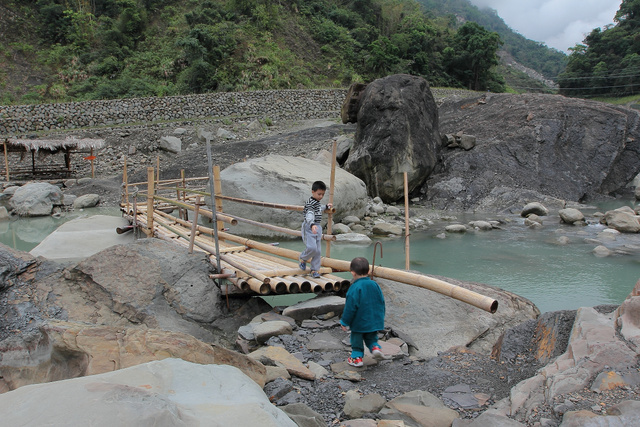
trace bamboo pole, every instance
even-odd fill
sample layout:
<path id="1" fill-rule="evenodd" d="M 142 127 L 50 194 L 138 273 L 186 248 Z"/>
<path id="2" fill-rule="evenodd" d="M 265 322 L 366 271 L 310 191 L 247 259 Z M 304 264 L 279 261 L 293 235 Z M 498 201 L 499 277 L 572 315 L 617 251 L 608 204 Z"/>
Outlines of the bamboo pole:
<path id="1" fill-rule="evenodd" d="M 264 223 L 244 218 L 231 214 L 225 214 L 230 218 L 234 219 L 238 222 L 246 223 L 252 225 L 279 232 L 299 237 L 301 237 L 301 231 Z M 323 234 L 321 239 L 328 241 L 335 241 L 337 236 L 326 234 L 328 235 Z"/>
<path id="2" fill-rule="evenodd" d="M 148 184 L 147 199 L 147 227 L 145 233 L 152 236 L 153 234 L 153 205 L 154 201 L 153 197 L 154 191 L 154 167 L 148 167 L 147 170 L 148 179 L 147 186 Z"/>
<path id="3" fill-rule="evenodd" d="M 408 270 L 410 269 L 410 254 L 409 235 L 410 237 L 409 228 L 409 209 L 408 186 L 408 176 L 407 172 L 404 172 L 404 191 L 405 213 L 405 269 Z"/>
<path id="4" fill-rule="evenodd" d="M 195 177 L 191 178 L 186 178 L 183 180 L 182 178 L 178 178 L 162 180 L 159 181 L 159 184 L 180 184 L 184 182 L 201 181 L 205 181 L 209 178 L 205 177 Z M 129 186 L 143 185 L 147 185 L 147 181 L 143 182 L 130 183 Z M 180 190 L 188 190 L 185 188 L 180 188 Z"/>
<path id="5" fill-rule="evenodd" d="M 213 169 L 214 184 L 215 206 L 216 214 L 224 212 L 223 211 L 222 201 L 220 197 L 222 195 L 222 190 L 220 172 L 220 167 L 216 165 Z M 224 227 L 222 223 L 218 223 L 217 226 L 218 230 L 222 230 Z"/>
<path id="6" fill-rule="evenodd" d="M 198 213 L 200 204 L 200 200 L 199 195 L 196 200 L 195 208 L 194 210 L 194 214 L 191 231 L 189 245 L 189 254 L 193 253 L 193 248 L 196 235 L 197 231 L 197 227 Z"/>
<path id="7" fill-rule="evenodd" d="M 332 156 L 331 169 L 330 180 L 329 199 L 329 203 L 333 207 L 334 192 L 335 180 L 335 174 L 337 151 L 337 140 L 334 139 L 332 146 Z M 327 234 L 332 235 L 333 212 L 328 212 L 327 230 Z M 330 257 L 331 245 L 330 241 L 327 241 L 326 246 L 326 257 Z"/>
<path id="8" fill-rule="evenodd" d="M 491 298 L 432 277 L 417 274 L 389 268 L 377 266 L 374 271 L 375 276 L 431 290 L 464 302 L 494 314 L 498 307 L 498 301 Z M 292 250 L 276 247 L 247 239 L 221 231 L 220 235 L 222 239 L 236 242 L 255 249 L 292 259 L 298 259 L 300 252 Z M 336 271 L 349 271 L 349 261 L 340 260 L 323 257 L 321 261 L 322 265 L 330 267 Z"/>
<path id="9" fill-rule="evenodd" d="M 185 172 L 184 169 L 181 169 L 181 173 L 182 185 L 183 188 L 186 188 Z M 188 210 L 184 209 L 181 214 L 183 214 L 182 219 L 187 220 L 188 220 Z M 186 203 L 186 193 L 182 191 L 182 201 Z M 177 189 L 178 193 L 179 195 L 179 189 L 178 191 Z M 180 197 L 178 197 L 179 201 Z"/>
<path id="10" fill-rule="evenodd" d="M 195 209 L 194 205 L 191 205 L 184 203 L 168 198 L 156 195 L 154 198 L 155 199 L 169 203 L 177 206 L 186 208 L 190 210 L 194 210 Z M 225 214 L 220 214 L 216 216 L 222 221 L 228 223 L 232 225 L 237 225 L 237 221 L 229 216 Z M 210 210 L 205 209 L 200 207 L 200 214 L 208 218 L 212 219 L 213 215 Z"/>
<path id="11" fill-rule="evenodd" d="M 9 167 L 8 156 L 7 141 L 6 139 L 3 143 L 4 149 L 5 170 L 6 176 L 6 181 L 9 182 L 10 180 L 10 176 Z"/>

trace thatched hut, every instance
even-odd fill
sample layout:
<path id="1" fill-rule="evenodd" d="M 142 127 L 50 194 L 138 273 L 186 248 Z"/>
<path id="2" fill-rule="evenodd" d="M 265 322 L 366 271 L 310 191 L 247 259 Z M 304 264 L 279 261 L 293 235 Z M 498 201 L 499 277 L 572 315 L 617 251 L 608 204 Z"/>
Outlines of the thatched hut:
<path id="1" fill-rule="evenodd" d="M 37 139 L 5 139 L 4 144 L 4 175 L 7 181 L 18 178 L 37 179 L 45 179 L 68 178 L 75 175 L 75 169 L 71 163 L 71 153 L 86 153 L 90 155 L 83 159 L 91 161 L 93 177 L 93 161 L 95 160 L 94 151 L 103 147 L 106 142 L 102 139 L 80 139 L 73 137 L 58 140 L 54 139 L 49 140 Z M 64 158 L 62 163 L 53 156 L 62 153 Z M 31 160 L 30 164 L 24 161 L 29 152 Z M 9 153 L 18 153 L 19 157 L 13 155 L 10 162 Z"/>

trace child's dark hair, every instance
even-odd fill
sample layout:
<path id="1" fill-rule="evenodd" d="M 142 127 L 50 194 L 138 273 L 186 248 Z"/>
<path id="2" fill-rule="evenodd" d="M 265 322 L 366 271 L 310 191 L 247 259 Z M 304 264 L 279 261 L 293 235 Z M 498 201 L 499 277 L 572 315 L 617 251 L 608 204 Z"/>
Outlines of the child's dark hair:
<path id="1" fill-rule="evenodd" d="M 315 181 L 312 185 L 312 191 L 322 190 L 326 191 L 326 184 L 322 181 Z"/>
<path id="2" fill-rule="evenodd" d="M 350 270 L 360 276 L 366 276 L 369 272 L 369 263 L 367 259 L 363 257 L 356 257 L 351 261 L 350 266 Z"/>

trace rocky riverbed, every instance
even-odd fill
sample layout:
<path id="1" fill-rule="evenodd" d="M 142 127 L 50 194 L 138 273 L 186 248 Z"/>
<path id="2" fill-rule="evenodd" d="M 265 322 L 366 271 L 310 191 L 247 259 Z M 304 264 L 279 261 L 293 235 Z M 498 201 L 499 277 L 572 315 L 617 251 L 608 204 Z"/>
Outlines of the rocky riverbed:
<path id="1" fill-rule="evenodd" d="M 573 425 L 582 414 L 576 411 L 585 410 L 593 417 L 606 415 L 621 416 L 612 408 L 625 400 L 638 400 L 639 386 L 636 344 L 633 333 L 621 335 L 623 324 L 632 329 L 633 320 L 622 321 L 624 313 L 616 312 L 617 307 L 599 307 L 578 316 L 583 322 L 594 317 L 601 324 L 608 342 L 622 353 L 625 347 L 633 351 L 624 360 L 599 358 L 588 352 L 560 365 L 554 363 L 567 349 L 576 312 L 556 316 L 544 323 L 529 321 L 528 325 L 513 332 L 511 338 L 500 340 L 493 349 L 471 350 L 473 346 L 444 349 L 433 357 L 422 357 L 411 345 L 412 339 L 389 329 L 383 339 L 399 349 L 393 358 L 376 363 L 372 360 L 365 368 L 351 369 L 344 364 L 349 349 L 344 343 L 346 336 L 337 325 L 337 317 L 327 315 L 294 322 L 290 333 L 276 335 L 265 342 L 267 346 L 284 348 L 308 367 L 312 362 L 327 371 L 313 380 L 293 375 L 267 384 L 265 391 L 278 406 L 302 402 L 319 414 L 326 425 L 374 425 L 382 416 L 379 408 L 368 412 L 351 412 L 352 403 L 377 393 L 385 403 L 418 389 L 430 393 L 461 418 L 453 423 L 461 426 L 485 413 L 501 415 L 498 421 L 476 425 L 510 425 L 505 413 L 525 425 L 548 426 Z M 206 174 L 207 163 L 205 147 L 199 134 L 211 131 L 215 136 L 212 140 L 214 163 L 223 168 L 233 163 L 269 154 L 298 155 L 313 159 L 324 156 L 323 151 L 330 151 L 332 140 L 353 134 L 355 126 L 341 124 L 334 120 L 272 123 L 271 127 L 255 121 L 236 121 L 186 122 L 146 126 L 131 126 L 87 132 L 79 136 L 105 138 L 108 146 L 99 152 L 96 164 L 97 179 L 65 182 L 65 191 L 78 195 L 93 193 L 101 195 L 101 205 L 116 206 L 121 196 L 122 169 L 126 157 L 130 182 L 146 178 L 146 167 L 160 164 L 161 178 L 177 177 L 183 168 L 188 176 L 202 176 Z M 558 372 L 576 371 L 583 387 L 556 387 L 552 399 L 544 399 L 533 385 L 525 392 L 513 390 L 521 381 L 536 377 L 540 369 L 546 366 L 549 377 Z M 219 343 L 240 350 L 243 345 L 233 343 L 236 336 L 243 336 L 235 326 L 220 321 L 227 326 L 217 325 L 227 333 Z M 173 153 L 160 149 L 160 139 L 166 136 L 180 137 L 182 147 L 179 153 Z M 261 317 L 246 324 L 265 322 L 264 315 L 279 316 L 282 312 L 263 306 L 251 308 L 251 315 Z M 321 333 L 332 348 L 320 347 L 310 350 L 309 345 Z M 598 375 L 610 372 L 619 381 L 615 383 L 597 384 Z M 584 338 L 580 343 L 597 347 L 603 340 Z M 587 359 L 598 360 L 598 368 L 585 368 L 582 364 Z M 432 425 L 407 417 L 403 425 Z M 64 275 L 84 278 L 88 271 L 82 269 Z M 28 327 L 24 325 L 6 325 L 4 333 Z M 87 318 L 105 315 L 104 310 L 96 308 Z M 550 335 L 554 338 L 551 350 L 542 345 Z M 48 300 L 43 302 L 50 311 L 57 305 Z M 573 352 L 579 354 L 577 336 Z M 355 413 L 360 423 L 349 421 Z M 7 300 L 3 299 L 4 304 L 2 313 L 6 314 Z M 634 309 L 630 306 L 626 311 L 629 315 Z M 33 295 L 47 295 L 38 293 L 33 287 Z M 78 289 L 86 287 L 78 281 Z"/>

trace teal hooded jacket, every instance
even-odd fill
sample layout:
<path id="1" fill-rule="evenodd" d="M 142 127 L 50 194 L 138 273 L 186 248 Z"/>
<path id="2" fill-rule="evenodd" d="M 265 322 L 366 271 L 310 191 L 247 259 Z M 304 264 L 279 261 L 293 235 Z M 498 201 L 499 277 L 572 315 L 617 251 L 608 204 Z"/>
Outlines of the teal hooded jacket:
<path id="1" fill-rule="evenodd" d="M 379 331 L 384 329 L 385 303 L 383 294 L 378 284 L 374 281 L 367 277 L 362 277 L 354 281 L 347 292 L 345 305 L 340 322 L 343 325 L 349 327 L 352 331 L 361 333 L 374 332 Z"/>

